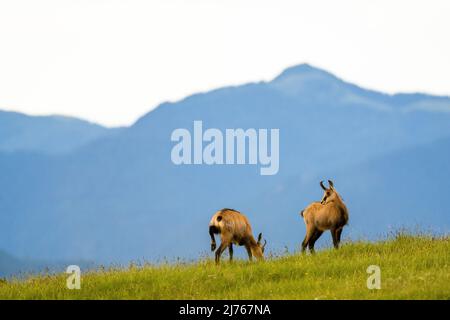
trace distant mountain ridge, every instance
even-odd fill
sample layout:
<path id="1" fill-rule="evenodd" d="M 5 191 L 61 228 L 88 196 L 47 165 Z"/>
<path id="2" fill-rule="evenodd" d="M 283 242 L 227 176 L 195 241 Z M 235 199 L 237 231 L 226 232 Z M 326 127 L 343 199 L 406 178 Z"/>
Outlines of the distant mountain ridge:
<path id="1" fill-rule="evenodd" d="M 31 274 L 47 274 L 57 272 L 64 272 L 66 268 L 70 265 L 68 262 L 54 261 L 43 261 L 27 259 L 20 259 L 0 250 L 0 278 L 25 278 Z M 81 261 L 72 261 L 69 263 L 75 264 L 86 270 L 94 267 L 93 262 Z"/>
<path id="2" fill-rule="evenodd" d="M 178 102 L 164 103 L 139 119 L 134 125 L 81 146 L 72 152 L 58 156 L 26 153 L 0 154 L 0 242 L 0 248 L 19 256 L 28 256 L 43 259 L 85 259 L 103 263 L 183 257 L 191 258 L 208 252 L 207 225 L 212 214 L 223 207 L 232 207 L 247 214 L 256 232 L 263 231 L 271 249 L 296 248 L 304 235 L 304 226 L 298 214 L 308 203 L 322 196 L 318 181 L 332 178 L 350 209 L 350 227 L 344 231 L 344 237 L 376 237 L 395 227 L 425 225 L 449 231 L 450 222 L 448 209 L 440 204 L 450 186 L 450 151 L 447 144 L 450 139 L 450 98 L 418 94 L 389 95 L 358 87 L 310 65 L 301 65 L 286 70 L 272 81 L 222 88 L 188 97 Z M 280 132 L 280 169 L 278 175 L 262 177 L 254 166 L 215 166 L 175 165 L 171 162 L 170 153 L 174 143 L 170 141 L 171 132 L 178 128 L 192 129 L 194 120 L 202 120 L 205 127 L 223 130 L 230 128 L 278 128 Z"/>
<path id="3" fill-rule="evenodd" d="M 0 111 L 0 152 L 34 152 L 54 155 L 67 153 L 74 150 L 79 147 L 109 134 L 116 129 L 108 129 L 99 125 L 87 122 L 76 118 L 61 116 L 29 116 L 21 113 L 4 111 Z"/>

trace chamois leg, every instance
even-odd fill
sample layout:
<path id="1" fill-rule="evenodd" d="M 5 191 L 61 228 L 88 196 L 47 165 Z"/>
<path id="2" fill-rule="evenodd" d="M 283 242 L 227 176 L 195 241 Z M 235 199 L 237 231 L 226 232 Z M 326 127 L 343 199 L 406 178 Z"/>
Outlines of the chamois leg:
<path id="1" fill-rule="evenodd" d="M 343 230 L 343 228 L 341 228 L 337 230 L 337 237 L 338 245 L 340 245 L 341 239 L 341 234 Z"/>
<path id="2" fill-rule="evenodd" d="M 306 234 L 301 246 L 302 247 L 301 249 L 302 253 L 304 253 L 313 234 L 314 234 L 314 230 L 315 231 L 313 226 L 308 226 L 307 224 L 307 227 Z"/>
<path id="3" fill-rule="evenodd" d="M 324 232 L 316 229 L 310 239 L 308 245 L 311 255 L 315 253 L 314 247 L 315 243 L 319 238 L 322 234 Z"/>
<path id="4" fill-rule="evenodd" d="M 230 262 L 232 262 L 233 258 L 233 244 L 231 243 L 228 248 L 229 248 L 229 254 Z"/>
<path id="5" fill-rule="evenodd" d="M 248 255 L 250 261 L 252 261 L 252 254 L 250 246 L 247 244 L 246 243 L 245 247 L 247 251 Z"/>
<path id="6" fill-rule="evenodd" d="M 338 230 L 336 229 L 331 229 L 330 231 L 332 236 L 334 248 L 337 249 L 338 249 L 339 245 L 338 238 L 338 234 L 337 236 Z"/>
<path id="7" fill-rule="evenodd" d="M 224 250 L 228 247 L 228 243 L 226 243 L 222 242 L 220 246 L 218 248 L 215 253 L 215 260 L 216 264 L 219 264 L 220 260 L 220 258 Z"/>

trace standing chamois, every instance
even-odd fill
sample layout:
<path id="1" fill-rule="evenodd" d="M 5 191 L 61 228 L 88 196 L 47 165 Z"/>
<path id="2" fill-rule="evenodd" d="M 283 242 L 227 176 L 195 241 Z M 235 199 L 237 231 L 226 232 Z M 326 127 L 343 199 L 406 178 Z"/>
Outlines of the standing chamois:
<path id="1" fill-rule="evenodd" d="M 209 225 L 209 233 L 211 237 L 211 251 L 216 250 L 216 244 L 214 234 L 220 234 L 221 239 L 221 243 L 215 253 L 215 258 L 216 264 L 219 264 L 221 255 L 226 248 L 229 247 L 230 262 L 233 258 L 233 244 L 245 247 L 251 261 L 253 256 L 260 260 L 263 259 L 263 255 L 266 243 L 262 244 L 261 245 L 262 233 L 259 234 L 257 242 L 253 236 L 251 227 L 247 218 L 241 213 L 235 210 L 225 208 L 215 213 L 212 218 Z"/>
<path id="2" fill-rule="evenodd" d="M 301 212 L 306 226 L 306 235 L 302 243 L 302 252 L 305 252 L 306 247 L 308 246 L 311 253 L 314 253 L 314 245 L 325 230 L 330 230 L 332 236 L 334 247 L 337 249 L 339 245 L 343 228 L 348 222 L 348 211 L 341 197 L 335 189 L 332 181 L 328 179 L 329 188 L 327 188 L 323 185 L 323 181 L 319 182 L 324 192 L 321 202 L 314 202 Z"/>

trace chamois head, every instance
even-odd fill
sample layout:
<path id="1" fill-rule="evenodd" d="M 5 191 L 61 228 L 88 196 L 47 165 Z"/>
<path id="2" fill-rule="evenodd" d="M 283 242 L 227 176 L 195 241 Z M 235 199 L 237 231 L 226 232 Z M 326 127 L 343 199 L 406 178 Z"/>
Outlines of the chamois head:
<path id="1" fill-rule="evenodd" d="M 258 238 L 257 245 L 258 243 L 258 245 L 261 249 L 262 253 L 264 253 L 265 247 L 267 243 L 267 242 L 264 238 L 264 244 L 261 243 L 262 237 L 262 233 L 259 233 Z"/>
<path id="2" fill-rule="evenodd" d="M 262 239 L 262 233 L 259 233 L 256 245 L 257 246 L 251 247 L 252 253 L 256 258 L 261 259 L 263 258 L 264 251 L 266 246 L 267 242 L 265 239 L 263 244 L 261 241 Z"/>
<path id="3" fill-rule="evenodd" d="M 339 199 L 339 196 L 334 188 L 333 182 L 330 180 L 328 180 L 329 186 L 328 188 L 325 187 L 322 180 L 320 183 L 320 185 L 324 191 L 324 193 L 321 203 L 323 205 L 336 200 Z"/>

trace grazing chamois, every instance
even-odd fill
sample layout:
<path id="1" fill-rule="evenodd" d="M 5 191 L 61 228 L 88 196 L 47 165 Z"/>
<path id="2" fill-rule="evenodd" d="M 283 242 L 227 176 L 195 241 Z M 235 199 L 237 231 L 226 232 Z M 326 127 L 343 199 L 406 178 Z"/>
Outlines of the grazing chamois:
<path id="1" fill-rule="evenodd" d="M 259 234 L 257 242 L 253 236 L 251 226 L 246 216 L 236 210 L 225 208 L 215 213 L 212 218 L 209 225 L 209 232 L 211 239 L 211 251 L 216 250 L 216 244 L 214 234 L 220 234 L 221 242 L 215 253 L 215 260 L 217 265 L 220 261 L 221 255 L 226 248 L 229 247 L 230 262 L 233 258 L 233 244 L 245 247 L 251 261 L 253 256 L 259 259 L 263 259 L 264 250 L 267 242 L 261 243 L 262 233 Z"/>
<path id="2" fill-rule="evenodd" d="M 306 226 L 306 235 L 302 243 L 302 251 L 303 253 L 308 245 L 310 253 L 314 253 L 314 245 L 325 230 L 330 230 L 332 236 L 334 247 L 337 249 L 339 245 L 343 228 L 348 222 L 348 210 L 339 194 L 335 189 L 332 181 L 328 179 L 329 189 L 324 186 L 323 181 L 320 182 L 320 185 L 324 191 L 323 199 L 319 202 L 313 202 L 305 209 L 301 213 Z"/>

